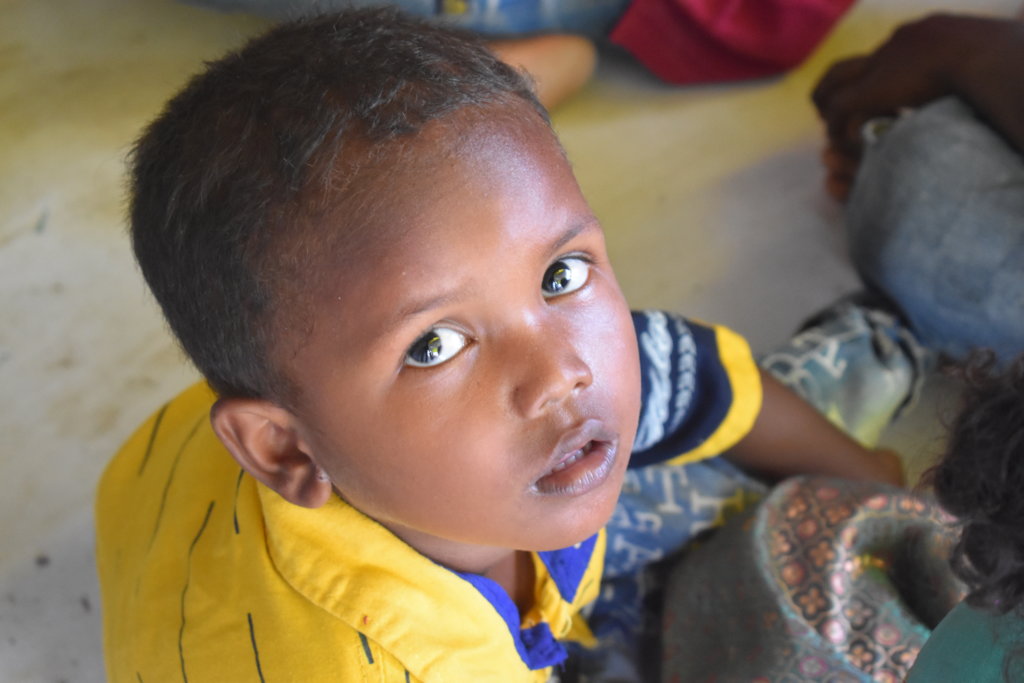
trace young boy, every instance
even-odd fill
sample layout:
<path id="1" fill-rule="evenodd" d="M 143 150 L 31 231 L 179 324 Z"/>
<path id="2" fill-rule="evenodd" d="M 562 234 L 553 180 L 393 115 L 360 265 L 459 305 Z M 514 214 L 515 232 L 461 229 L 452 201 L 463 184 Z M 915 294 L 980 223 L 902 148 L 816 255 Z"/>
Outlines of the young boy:
<path id="1" fill-rule="evenodd" d="M 172 329 L 207 381 L 171 401 L 134 435 L 110 465 L 97 492 L 98 562 L 104 602 L 107 667 L 111 681 L 214 680 L 544 681 L 567 659 L 563 641 L 594 642 L 578 610 L 597 596 L 606 552 L 604 525 L 615 510 L 621 529 L 644 511 L 615 509 L 627 465 L 694 462 L 724 453 L 744 468 L 775 476 L 807 471 L 898 481 L 901 473 L 893 455 L 864 450 L 774 381 L 761 377 L 743 340 L 730 332 L 655 312 L 631 315 L 609 264 L 602 235 L 540 105 L 523 79 L 473 40 L 384 11 L 358 11 L 281 26 L 210 66 L 173 99 L 136 146 L 133 162 L 132 237 L 137 259 Z M 670 494 L 695 511 L 707 502 L 683 488 Z M 677 546 L 695 530 L 678 528 Z M 720 511 L 713 503 L 703 524 Z"/>

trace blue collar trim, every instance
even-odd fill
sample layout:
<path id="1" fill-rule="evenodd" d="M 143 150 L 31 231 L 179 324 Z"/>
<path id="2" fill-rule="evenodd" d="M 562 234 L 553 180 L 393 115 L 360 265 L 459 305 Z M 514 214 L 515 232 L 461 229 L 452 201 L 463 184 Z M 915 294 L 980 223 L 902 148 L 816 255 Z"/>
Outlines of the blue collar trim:
<path id="1" fill-rule="evenodd" d="M 474 586 L 495 609 L 505 622 L 521 659 L 529 669 L 536 670 L 559 664 L 567 658 L 567 650 L 554 636 L 548 623 L 543 622 L 526 629 L 520 628 L 520 619 L 517 607 L 503 588 L 493 580 L 477 574 L 453 572 Z M 568 548 L 537 553 L 550 574 L 562 598 L 567 602 L 572 602 L 578 592 L 582 578 L 589 564 L 597 539 L 596 534 L 587 540 Z"/>
<path id="2" fill-rule="evenodd" d="M 539 552 L 539 556 L 551 575 L 563 599 L 570 603 L 574 600 L 580 587 L 580 583 L 588 567 L 598 537 L 596 533 L 586 540 L 569 548 L 553 551 Z"/>

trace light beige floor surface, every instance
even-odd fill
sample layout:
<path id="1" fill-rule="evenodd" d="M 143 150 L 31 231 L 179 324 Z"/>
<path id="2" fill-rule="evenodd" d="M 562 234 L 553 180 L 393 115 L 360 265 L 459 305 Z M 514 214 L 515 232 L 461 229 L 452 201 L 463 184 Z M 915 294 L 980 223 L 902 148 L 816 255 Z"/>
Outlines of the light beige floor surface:
<path id="1" fill-rule="evenodd" d="M 123 158 L 132 139 L 191 72 L 268 24 L 263 20 L 152 0 L 0 0 L 0 473 L 0 681 L 102 681 L 99 599 L 93 566 L 92 495 L 107 457 L 142 419 L 195 377 L 169 338 L 131 260 L 124 229 Z M 620 60 L 606 59 L 595 82 L 555 114 L 555 122 L 593 206 L 604 223 L 621 282 L 634 307 L 662 307 L 735 326 L 761 351 L 782 340 L 803 317 L 856 285 L 844 254 L 840 211 L 820 192 L 819 129 L 806 97 L 816 78 L 835 57 L 874 46 L 899 20 L 939 7 L 1010 14 L 1020 0 L 989 0 L 949 2 L 862 0 L 806 64 L 783 78 L 741 85 L 667 88 Z M 939 437 L 932 415 L 943 394 L 937 391 L 888 436 L 905 450 L 916 468 L 936 451 Z"/>

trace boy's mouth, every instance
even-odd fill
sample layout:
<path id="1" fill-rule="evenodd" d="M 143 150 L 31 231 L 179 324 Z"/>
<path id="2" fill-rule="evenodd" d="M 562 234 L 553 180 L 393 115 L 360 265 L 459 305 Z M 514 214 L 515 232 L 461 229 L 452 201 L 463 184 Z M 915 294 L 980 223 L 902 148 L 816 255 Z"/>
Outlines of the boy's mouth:
<path id="1" fill-rule="evenodd" d="M 547 469 L 532 485 L 535 492 L 546 495 L 579 495 L 597 487 L 611 474 L 617 453 L 617 438 L 598 420 L 587 420 L 579 427 L 567 433 L 555 447 Z"/>

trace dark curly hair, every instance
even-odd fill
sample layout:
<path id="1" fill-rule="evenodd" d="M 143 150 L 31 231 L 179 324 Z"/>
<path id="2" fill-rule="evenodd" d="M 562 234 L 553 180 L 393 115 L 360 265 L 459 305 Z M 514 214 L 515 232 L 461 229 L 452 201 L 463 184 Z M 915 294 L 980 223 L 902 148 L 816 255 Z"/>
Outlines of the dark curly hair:
<path id="1" fill-rule="evenodd" d="M 1024 613 L 1024 354 L 1002 369 L 991 354 L 973 357 L 961 373 L 966 380 L 963 408 L 954 421 L 945 456 L 925 475 L 925 481 L 931 484 L 941 505 L 959 519 L 963 531 L 950 560 L 954 571 L 968 586 L 967 604 L 1001 614 L 1014 610 Z"/>
<path id="2" fill-rule="evenodd" d="M 486 115 L 495 105 L 549 125 L 547 115 L 524 76 L 498 60 L 477 38 L 401 15 L 392 9 L 351 10 L 283 24 L 211 64 L 174 97 L 137 142 L 131 157 L 130 231 L 137 261 L 180 344 L 217 393 L 223 396 L 268 398 L 287 405 L 295 390 L 274 363 L 274 345 L 280 338 L 283 289 L 301 292 L 310 285 L 317 255 L 351 228 L 336 207 L 373 199 L 373 183 L 356 177 L 365 166 L 388 169 L 388 150 L 413 137 L 427 124 L 472 107 Z M 321 220 L 332 209 L 331 220 Z"/>

